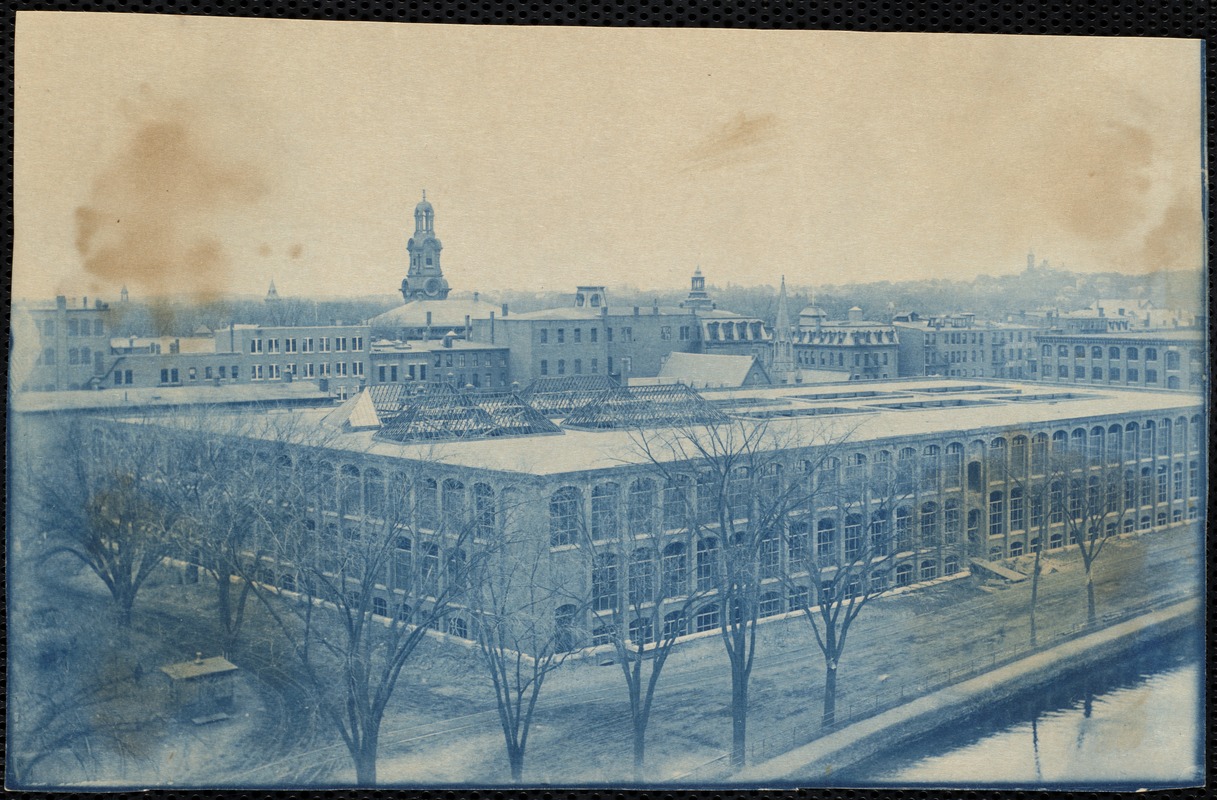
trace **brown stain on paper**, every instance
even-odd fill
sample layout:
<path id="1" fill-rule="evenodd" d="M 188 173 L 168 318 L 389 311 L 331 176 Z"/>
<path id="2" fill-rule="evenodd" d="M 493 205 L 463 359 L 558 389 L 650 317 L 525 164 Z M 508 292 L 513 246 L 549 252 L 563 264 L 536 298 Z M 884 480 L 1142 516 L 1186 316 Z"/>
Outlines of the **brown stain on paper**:
<path id="1" fill-rule="evenodd" d="M 201 111 L 182 101 L 158 101 L 145 99 L 131 114 L 134 129 L 122 148 L 95 179 L 88 202 L 76 208 L 76 247 L 89 274 L 110 282 L 135 284 L 148 293 L 186 293 L 203 299 L 223 293 L 230 284 L 231 260 L 222 240 L 222 215 L 250 207 L 267 193 L 266 181 L 256 166 L 225 152 L 224 142 L 211 141 L 203 132 L 206 120 Z"/>

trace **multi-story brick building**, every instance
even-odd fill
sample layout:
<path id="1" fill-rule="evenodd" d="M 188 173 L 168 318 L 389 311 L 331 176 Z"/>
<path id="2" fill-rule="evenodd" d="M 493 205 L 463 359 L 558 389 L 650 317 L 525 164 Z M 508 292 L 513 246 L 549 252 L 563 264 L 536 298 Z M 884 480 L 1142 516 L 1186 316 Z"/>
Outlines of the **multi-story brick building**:
<path id="1" fill-rule="evenodd" d="M 896 328 L 892 325 L 863 319 L 863 311 L 857 306 L 850 309 L 846 320 L 828 320 L 822 310 L 812 306 L 800 311 L 798 328 L 793 341 L 794 358 L 796 366 L 801 369 L 836 368 L 849 370 L 849 380 L 882 380 L 896 377 L 899 373 L 899 342 Z"/>
<path id="2" fill-rule="evenodd" d="M 901 377 L 936 375 L 955 377 L 988 377 L 1022 379 L 1034 379 L 1037 374 L 1035 336 L 1043 330 L 1027 324 L 1003 322 L 979 321 L 970 313 L 931 316 L 924 318 L 914 312 L 897 315 L 892 321 L 898 332 L 900 354 L 899 373 Z"/>
<path id="3" fill-rule="evenodd" d="M 893 527 L 892 549 L 874 579 L 886 587 L 918 584 L 965 571 L 971 558 L 1000 558 L 1069 545 L 1071 533 L 1054 485 L 1051 505 L 1037 486 L 1051 480 L 1053 458 L 1072 455 L 1071 482 L 1110 468 L 1120 470 L 1128 488 L 1110 501 L 1120 508 L 1105 533 L 1145 531 L 1201 517 L 1204 508 L 1205 422 L 1201 397 L 1177 392 L 1057 390 L 1028 384 L 929 379 L 855 385 L 753 388 L 715 394 L 714 415 L 683 429 L 643 408 L 623 426 L 614 414 L 624 405 L 646 402 L 645 392 L 670 392 L 675 386 L 619 391 L 610 403 L 563 412 L 559 427 L 519 402 L 512 413 L 487 414 L 477 393 L 444 392 L 425 401 L 435 409 L 381 407 L 374 391 L 349 401 L 350 424 L 326 410 L 296 412 L 301 426 L 324 425 L 339 431 L 302 456 L 325 484 L 310 523 L 317 556 L 338 563 L 335 553 L 359 539 L 347 533 L 383 513 L 386 476 L 410 475 L 411 496 L 397 506 L 408 510 L 394 544 L 402 556 L 361 590 L 374 594 L 373 613 L 397 614 L 420 558 L 433 591 L 445 580 L 442 565 L 466 561 L 469 544 L 452 537 L 471 518 L 482 542 L 523 542 L 547 552 L 547 568 L 562 574 L 565 596 L 589 600 L 550 607 L 555 623 L 585 633 L 581 644 L 607 643 L 611 611 L 632 596 L 657 596 L 665 619 L 694 633 L 714 630 L 724 614 L 711 578 L 723 551 L 716 510 L 734 490 L 707 479 L 706 461 L 662 450 L 663 472 L 655 470 L 656 449 L 643 453 L 636 433 L 641 427 L 653 441 L 668 431 L 714 425 L 773 426 L 774 480 L 805 483 L 806 500 L 790 510 L 757 551 L 760 616 L 777 616 L 801 605 L 808 581 L 831 581 L 839 565 L 859 556 L 869 538 Z M 292 562 L 259 565 L 259 579 L 288 588 L 300 585 Z M 447 620 L 449 633 L 467 637 L 477 620 L 457 603 Z M 625 542 L 626 557 L 591 556 L 589 542 Z M 811 546 L 819 553 L 819 574 L 810 575 L 796 555 Z M 174 420 L 139 420 L 173 436 Z M 684 622 L 675 618 L 691 595 L 698 601 Z M 894 501 L 874 488 L 891 483 L 899 494 Z M 486 435 L 470 435 L 474 422 Z M 241 446 L 257 450 L 257 438 Z"/>
<path id="4" fill-rule="evenodd" d="M 91 306 L 87 297 L 69 302 L 65 296 L 57 296 L 53 305 L 43 306 L 27 304 L 16 305 L 11 311 L 12 343 L 10 366 L 10 385 L 21 391 L 52 391 L 94 388 L 110 362 L 109 344 L 108 305 L 95 299 Z"/>
<path id="5" fill-rule="evenodd" d="M 1088 333 L 1049 333 L 1038 336 L 1039 359 L 1042 366 L 1039 377 L 1043 382 L 1196 391 L 1205 384 L 1206 365 L 1204 333 L 1198 329 L 1179 329 L 1152 332 Z"/>

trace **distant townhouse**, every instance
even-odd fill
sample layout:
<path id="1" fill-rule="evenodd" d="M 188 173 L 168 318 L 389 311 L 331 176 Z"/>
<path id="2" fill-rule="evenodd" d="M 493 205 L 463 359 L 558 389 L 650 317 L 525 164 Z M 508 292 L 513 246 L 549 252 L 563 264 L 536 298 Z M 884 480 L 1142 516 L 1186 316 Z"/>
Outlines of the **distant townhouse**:
<path id="1" fill-rule="evenodd" d="M 923 317 L 914 312 L 894 316 L 893 324 L 898 330 L 900 358 L 899 373 L 902 378 L 935 375 L 954 377 L 990 377 L 1033 380 L 1037 374 L 1035 336 L 1044 330 L 1029 324 L 1006 322 L 978 321 L 972 312 Z"/>
<path id="2" fill-rule="evenodd" d="M 800 312 L 798 326 L 793 342 L 794 358 L 797 367 L 801 369 L 848 369 L 848 380 L 880 380 L 898 377 L 900 353 L 897 331 L 893 325 L 864 319 L 862 310 L 856 306 L 850 309 L 846 320 L 828 320 L 824 310 L 810 305 Z"/>
<path id="3" fill-rule="evenodd" d="M 22 391 L 52 391 L 85 389 L 95 386 L 109 363 L 109 343 L 108 304 L 96 299 L 91 306 L 87 297 L 69 302 L 67 296 L 58 296 L 51 305 L 18 304 L 11 311 L 12 336 L 10 370 L 10 384 Z"/>

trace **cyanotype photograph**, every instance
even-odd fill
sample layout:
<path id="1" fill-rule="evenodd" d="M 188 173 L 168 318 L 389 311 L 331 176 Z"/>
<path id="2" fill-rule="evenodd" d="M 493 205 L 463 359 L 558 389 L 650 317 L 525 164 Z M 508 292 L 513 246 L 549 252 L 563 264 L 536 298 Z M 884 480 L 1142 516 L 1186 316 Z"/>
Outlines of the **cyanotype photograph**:
<path id="1" fill-rule="evenodd" d="M 16 15 L 14 201 L 8 424 L 6 787 L 21 790 L 520 786 L 1164 788 L 1203 784 L 1208 341 L 1202 41 L 1177 39 L 798 31 L 478 26 L 23 11 Z"/>

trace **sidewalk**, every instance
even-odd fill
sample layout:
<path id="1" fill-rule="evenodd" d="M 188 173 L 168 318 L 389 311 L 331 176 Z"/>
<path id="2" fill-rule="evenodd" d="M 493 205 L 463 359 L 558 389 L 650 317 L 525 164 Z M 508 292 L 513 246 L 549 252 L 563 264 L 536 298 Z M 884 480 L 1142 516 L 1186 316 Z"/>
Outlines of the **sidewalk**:
<path id="1" fill-rule="evenodd" d="M 827 780 L 836 772 L 975 711 L 1050 680 L 1063 673 L 1111 658 L 1126 649 L 1194 625 L 1201 607 L 1198 597 L 1092 633 L 1033 655 L 861 721 L 773 759 L 747 767 L 728 779 L 732 782 L 756 784 L 819 783 Z"/>

